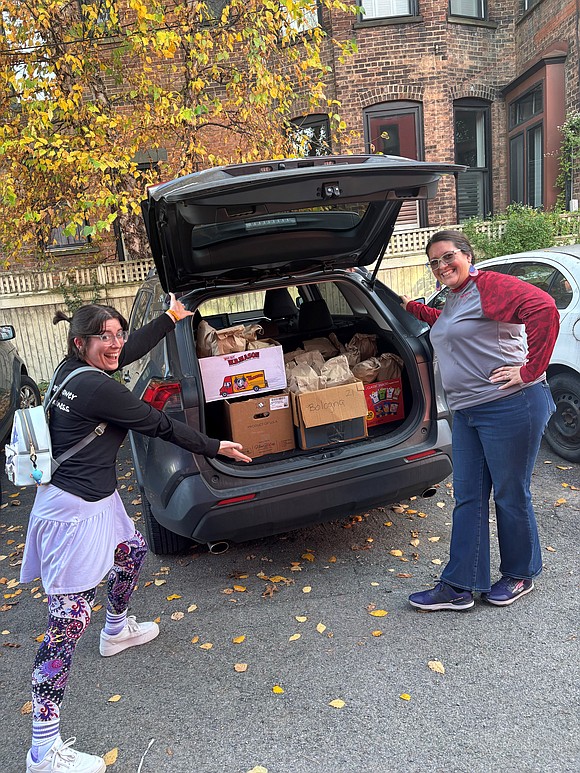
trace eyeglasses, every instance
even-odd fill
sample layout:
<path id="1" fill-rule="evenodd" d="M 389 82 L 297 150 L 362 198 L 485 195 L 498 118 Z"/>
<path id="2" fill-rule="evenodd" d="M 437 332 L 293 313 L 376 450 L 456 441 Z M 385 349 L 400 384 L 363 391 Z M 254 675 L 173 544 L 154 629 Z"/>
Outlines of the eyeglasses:
<path id="1" fill-rule="evenodd" d="M 118 343 L 127 341 L 129 335 L 128 331 L 124 330 L 120 330 L 117 334 L 107 333 L 91 335 L 86 337 L 92 337 L 100 339 L 100 341 L 108 345 L 112 344 L 115 339 Z"/>
<path id="2" fill-rule="evenodd" d="M 463 251 L 459 248 L 452 251 L 450 251 L 444 254 L 439 258 L 431 260 L 429 260 L 429 264 L 430 268 L 434 271 L 438 269 L 442 263 L 447 266 L 455 260 L 455 253 Z"/>

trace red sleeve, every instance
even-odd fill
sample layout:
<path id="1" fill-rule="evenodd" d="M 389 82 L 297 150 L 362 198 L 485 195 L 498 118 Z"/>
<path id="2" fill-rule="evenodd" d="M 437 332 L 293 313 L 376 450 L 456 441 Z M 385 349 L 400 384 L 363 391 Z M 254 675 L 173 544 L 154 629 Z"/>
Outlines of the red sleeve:
<path id="1" fill-rule="evenodd" d="M 508 323 L 518 323 L 524 325 L 527 337 L 528 357 L 526 364 L 521 368 L 521 376 L 524 383 L 532 382 L 547 369 L 558 336 L 560 317 L 554 301 L 549 294 L 529 283 L 515 277 L 491 271 L 486 271 L 479 274 L 475 279 L 480 295 L 483 313 L 487 318 Z"/>
<path id="2" fill-rule="evenodd" d="M 432 308 L 418 301 L 409 301 L 406 306 L 406 310 L 418 319 L 419 319 L 425 322 L 430 326 L 434 324 L 441 312 L 441 310 Z"/>

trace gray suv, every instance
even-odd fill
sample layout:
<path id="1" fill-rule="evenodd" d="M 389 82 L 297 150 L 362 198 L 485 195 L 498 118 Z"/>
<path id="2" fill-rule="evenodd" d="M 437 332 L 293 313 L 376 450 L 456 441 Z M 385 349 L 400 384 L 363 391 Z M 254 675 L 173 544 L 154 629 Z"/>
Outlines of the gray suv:
<path id="1" fill-rule="evenodd" d="M 218 553 L 231 543 L 262 537 L 318 522 L 335 520 L 412 495 L 432 495 L 436 484 L 451 472 L 449 415 L 433 362 L 427 327 L 401 309 L 399 297 L 377 279 L 381 257 L 404 201 L 433 198 L 441 175 L 462 171 L 461 167 L 383 156 L 344 156 L 244 164 L 205 170 L 150 189 L 142 209 L 156 267 L 137 294 L 130 318 L 130 330 L 136 330 L 167 308 L 167 293 L 174 292 L 195 315 L 185 319 L 151 353 L 123 370 L 124 380 L 137 395 L 168 414 L 214 437 L 228 437 L 224 400 L 207 400 L 196 350 L 196 333 L 202 319 L 216 329 L 259 322 L 264 336 L 276 340 L 288 354 L 307 340 L 332 334 L 344 345 L 358 332 L 375 335 L 379 354 L 394 354 L 403 360 L 402 385 L 404 412 L 393 421 L 368 427 L 368 436 L 348 442 L 332 436 L 323 447 L 289 450 L 257 457 L 250 465 L 196 456 L 162 440 L 130 434 L 136 473 L 142 496 L 145 533 L 152 550 L 159 554 L 177 552 L 195 540 Z"/>

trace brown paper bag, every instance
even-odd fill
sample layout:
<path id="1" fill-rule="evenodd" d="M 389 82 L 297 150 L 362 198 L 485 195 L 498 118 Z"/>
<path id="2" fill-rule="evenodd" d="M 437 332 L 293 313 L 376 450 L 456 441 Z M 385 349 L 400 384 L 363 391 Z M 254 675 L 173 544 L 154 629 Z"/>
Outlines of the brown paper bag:
<path id="1" fill-rule="evenodd" d="M 247 343 L 243 333 L 245 329 L 243 325 L 239 325 L 215 331 L 215 339 L 212 345 L 212 356 L 221 355 L 245 351 Z"/>
<path id="2" fill-rule="evenodd" d="M 400 378 L 404 362 L 400 356 L 390 353 L 380 354 L 379 361 L 380 366 L 376 381 L 381 381 Z"/>
<path id="3" fill-rule="evenodd" d="M 380 371 L 381 361 L 376 357 L 372 357 L 355 364 L 352 368 L 352 372 L 356 379 L 360 380 L 365 384 L 369 384 L 379 380 L 378 377 Z"/>
<path id="4" fill-rule="evenodd" d="M 318 350 L 326 360 L 330 359 L 338 354 L 338 350 L 334 344 L 329 339 L 324 337 L 321 337 L 308 340 L 303 342 L 303 346 L 306 351 Z"/>
<path id="5" fill-rule="evenodd" d="M 329 388 L 346 384 L 352 383 L 356 380 L 350 370 L 346 355 L 339 355 L 325 362 L 320 375 L 321 382 L 323 388 Z"/>
<path id="6" fill-rule="evenodd" d="M 215 339 L 216 330 L 204 320 L 202 319 L 198 326 L 196 338 L 196 346 L 197 356 L 201 358 L 212 356 Z"/>

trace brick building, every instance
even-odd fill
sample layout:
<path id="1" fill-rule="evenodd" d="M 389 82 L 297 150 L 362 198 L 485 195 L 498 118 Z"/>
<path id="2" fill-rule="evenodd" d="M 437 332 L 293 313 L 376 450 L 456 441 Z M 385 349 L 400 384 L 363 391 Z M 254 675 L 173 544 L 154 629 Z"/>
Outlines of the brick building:
<path id="1" fill-rule="evenodd" d="M 349 129 L 360 132 L 350 151 L 382 152 L 438 161 L 454 161 L 470 166 L 469 171 L 455 179 L 443 180 L 438 198 L 427 207 L 408 204 L 399 222 L 404 227 L 448 224 L 501 211 L 512 201 L 548 208 L 555 204 L 558 191 L 555 186 L 561 137 L 560 128 L 568 112 L 579 108 L 578 10 L 576 0 L 363 0 L 365 12 L 357 17 L 336 11 L 319 13 L 319 21 L 335 39 L 355 38 L 359 52 L 342 63 L 329 61 L 333 69 L 332 87 Z M 314 138 L 327 135 L 325 115 L 307 118 L 307 129 Z"/>

